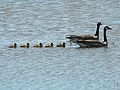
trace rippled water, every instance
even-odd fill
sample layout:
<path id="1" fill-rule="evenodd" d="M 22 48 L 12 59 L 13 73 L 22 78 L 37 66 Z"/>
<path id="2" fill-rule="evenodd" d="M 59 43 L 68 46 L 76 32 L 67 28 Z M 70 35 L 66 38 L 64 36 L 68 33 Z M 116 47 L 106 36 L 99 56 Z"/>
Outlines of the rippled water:
<path id="1" fill-rule="evenodd" d="M 120 64 L 120 29 L 120 1 L 118 0 L 74 0 L 14 0 L 1 0 L 0 3 L 0 90 L 120 90 L 120 68 L 119 70 Z M 101 21 L 103 25 L 102 25 L 101 29 L 106 25 L 112 27 L 112 31 L 107 32 L 109 47 L 107 48 L 99 48 L 81 49 L 76 45 L 70 46 L 65 36 L 69 34 L 76 34 L 95 33 L 96 25 L 97 21 Z M 65 48 L 32 48 L 33 45 L 38 42 L 42 42 L 44 45 L 49 42 L 53 42 L 55 44 L 64 41 L 68 44 Z M 7 46 L 12 43 L 15 42 L 19 45 L 28 42 L 30 43 L 30 48 L 24 49 L 26 48 L 21 48 L 11 49 Z M 100 35 L 101 42 L 103 39 L 103 31 L 104 30 L 100 30 Z"/>

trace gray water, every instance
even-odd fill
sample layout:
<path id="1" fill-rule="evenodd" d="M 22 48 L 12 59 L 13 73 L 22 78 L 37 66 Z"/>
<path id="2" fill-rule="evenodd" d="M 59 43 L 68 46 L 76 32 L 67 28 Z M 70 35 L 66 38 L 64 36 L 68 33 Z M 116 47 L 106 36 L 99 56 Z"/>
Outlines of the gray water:
<path id="1" fill-rule="evenodd" d="M 120 0 L 0 0 L 0 90 L 120 90 L 120 30 Z M 102 22 L 100 33 L 100 41 L 104 40 L 103 39 L 103 30 L 102 30 L 105 25 L 112 27 L 112 30 L 107 32 L 107 36 L 109 45 L 108 48 L 92 48 L 82 49 L 77 45 L 69 46 L 69 41 L 64 37 L 69 34 L 94 34 L 96 29 L 96 24 L 98 21 Z M 63 41 L 67 43 L 66 48 L 55 48 L 57 47 L 49 48 L 32 48 L 33 45 L 38 42 L 42 42 L 44 45 L 52 41 L 55 45 Z M 26 43 L 26 42 L 30 42 L 30 48 L 20 48 L 19 45 Z M 18 43 L 18 48 L 14 49 L 8 47 L 8 45 L 13 43 L 14 42 Z"/>

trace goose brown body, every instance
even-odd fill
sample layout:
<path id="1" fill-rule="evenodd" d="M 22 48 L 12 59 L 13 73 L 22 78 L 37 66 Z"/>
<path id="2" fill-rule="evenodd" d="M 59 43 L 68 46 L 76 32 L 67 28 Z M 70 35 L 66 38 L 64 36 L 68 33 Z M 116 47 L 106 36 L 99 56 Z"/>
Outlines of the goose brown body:
<path id="1" fill-rule="evenodd" d="M 80 35 L 67 35 L 66 38 L 70 40 L 74 43 L 79 40 L 99 40 L 99 31 L 101 24 L 102 26 L 101 22 L 98 22 L 97 25 L 96 33 L 94 35 L 90 34 Z"/>

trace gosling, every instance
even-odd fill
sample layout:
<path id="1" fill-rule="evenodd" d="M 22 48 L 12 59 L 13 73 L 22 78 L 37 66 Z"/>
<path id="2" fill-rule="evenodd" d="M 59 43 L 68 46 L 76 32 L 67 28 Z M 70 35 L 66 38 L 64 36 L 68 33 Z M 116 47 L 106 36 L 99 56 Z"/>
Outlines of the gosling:
<path id="1" fill-rule="evenodd" d="M 61 43 L 55 46 L 58 47 L 65 47 L 66 43 L 64 42 Z"/>
<path id="2" fill-rule="evenodd" d="M 37 43 L 39 44 L 36 44 L 32 47 L 39 48 L 43 47 L 43 44 L 41 43 Z"/>
<path id="3" fill-rule="evenodd" d="M 45 45 L 45 47 L 53 47 L 54 44 L 52 42 L 49 44 Z"/>
<path id="4" fill-rule="evenodd" d="M 7 47 L 12 48 L 16 48 L 18 46 L 16 45 L 18 44 L 14 43 L 11 45 Z"/>
<path id="5" fill-rule="evenodd" d="M 29 45 L 31 44 L 28 43 L 24 45 L 20 45 L 20 47 L 25 48 L 29 48 Z"/>

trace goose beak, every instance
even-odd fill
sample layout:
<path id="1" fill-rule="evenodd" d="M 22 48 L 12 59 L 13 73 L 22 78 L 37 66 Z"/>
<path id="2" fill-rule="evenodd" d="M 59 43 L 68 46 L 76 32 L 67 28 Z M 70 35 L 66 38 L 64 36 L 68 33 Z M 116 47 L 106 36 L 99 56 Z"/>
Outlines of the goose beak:
<path id="1" fill-rule="evenodd" d="M 97 25 L 102 25 L 102 23 L 100 22 L 98 22 Z"/>
<path id="2" fill-rule="evenodd" d="M 113 29 L 109 27 L 108 30 L 112 30 Z"/>

